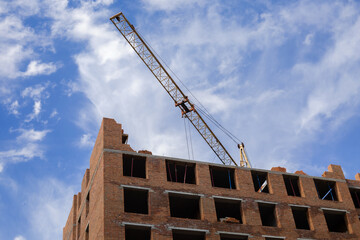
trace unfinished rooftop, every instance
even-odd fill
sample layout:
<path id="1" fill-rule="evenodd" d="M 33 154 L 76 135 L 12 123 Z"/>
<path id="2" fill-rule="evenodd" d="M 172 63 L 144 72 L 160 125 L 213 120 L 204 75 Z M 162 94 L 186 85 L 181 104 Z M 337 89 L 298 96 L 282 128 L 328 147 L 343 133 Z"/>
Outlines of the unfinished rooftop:
<path id="1" fill-rule="evenodd" d="M 63 231 L 63 240 L 92 239 L 163 240 L 204 239 L 208 240 L 271 239 L 360 239 L 360 174 L 355 175 L 355 180 L 346 179 L 340 166 L 331 164 L 321 177 L 310 176 L 301 171 L 290 173 L 281 167 L 275 167 L 270 170 L 236 167 L 153 155 L 148 151 L 134 151 L 127 143 L 128 136 L 124 133 L 122 126 L 111 119 L 104 118 L 90 159 L 90 168 L 86 170 L 81 186 L 81 192 L 74 196 L 72 208 Z"/>

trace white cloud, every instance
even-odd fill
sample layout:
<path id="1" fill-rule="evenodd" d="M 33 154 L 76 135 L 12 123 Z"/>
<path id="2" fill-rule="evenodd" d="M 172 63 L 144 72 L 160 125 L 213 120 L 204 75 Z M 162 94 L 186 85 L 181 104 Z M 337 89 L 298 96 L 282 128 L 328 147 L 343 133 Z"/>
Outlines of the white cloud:
<path id="1" fill-rule="evenodd" d="M 14 115 L 19 115 L 19 110 L 18 112 L 19 106 L 19 104 L 17 100 L 13 102 L 9 105 L 9 112 Z"/>
<path id="2" fill-rule="evenodd" d="M 14 240 L 26 240 L 26 238 L 20 235 L 19 235 L 15 237 Z"/>
<path id="3" fill-rule="evenodd" d="M 49 130 L 37 131 L 33 129 L 19 129 L 18 131 L 22 132 L 20 133 L 22 134 L 18 136 L 17 139 L 18 140 L 30 142 L 37 141 L 42 141 L 46 135 L 51 131 Z"/>
<path id="4" fill-rule="evenodd" d="M 7 164 L 14 164 L 22 162 L 26 162 L 32 159 L 37 158 L 44 158 L 44 146 L 38 143 L 43 140 L 50 131 L 51 130 L 45 130 L 39 131 L 32 129 L 17 129 L 12 132 L 20 132 L 20 135 L 16 139 L 16 147 L 13 147 L 7 150 L 0 151 L 0 172 L 2 172 L 4 168 Z"/>
<path id="5" fill-rule="evenodd" d="M 58 67 L 56 64 L 52 63 L 42 63 L 39 61 L 33 60 L 35 61 L 31 61 L 28 66 L 26 72 L 23 73 L 24 76 L 28 76 L 45 75 L 49 75 L 55 72 L 58 68 Z"/>
<path id="6" fill-rule="evenodd" d="M 307 1 L 278 6 L 270 6 L 262 12 L 246 11 L 244 18 L 232 10 L 231 4 L 224 5 L 219 2 L 197 2 L 177 1 L 169 3 L 155 0 L 143 2 L 148 10 L 166 10 L 165 17 L 153 26 L 148 24 L 153 13 L 130 17 L 137 20 L 134 25 L 142 26 L 140 31 L 163 58 L 168 60 L 170 67 L 175 71 L 222 124 L 229 127 L 234 134 L 245 140 L 253 163 L 268 168 L 281 162 L 292 170 L 307 165 L 306 161 L 299 161 L 299 148 L 315 140 L 323 130 L 328 128 L 324 123 L 330 121 L 341 125 L 336 115 L 344 106 L 348 109 L 340 121 L 346 121 L 356 113 L 349 105 L 358 106 L 356 75 L 358 61 L 354 54 L 359 46 L 356 4 L 338 2 L 330 3 Z M 104 24 L 102 20 L 114 14 L 107 11 L 95 11 L 91 4 L 83 5 L 76 9 L 68 8 L 65 1 L 56 7 L 52 7 L 48 15 L 54 18 L 53 33 L 84 44 L 85 50 L 74 56 L 79 72 L 79 81 L 74 84 L 73 90 L 83 92 L 92 103 L 78 112 L 84 130 L 94 135 L 96 130 L 91 131 L 102 116 L 115 117 L 129 131 L 133 148 L 147 148 L 155 153 L 183 157 L 186 146 L 184 134 L 179 129 L 183 124 L 178 112 L 170 99 L 113 26 Z M 201 158 L 207 161 L 213 157 L 206 145 L 202 145 L 202 138 L 195 139 Z M 299 43 L 308 44 L 306 50 L 296 48 L 283 52 L 295 38 Z M 306 51 L 314 53 L 322 37 L 328 40 L 322 43 L 321 52 L 314 58 L 308 57 Z M 238 156 L 235 146 L 230 154 Z M 202 5 L 203 9 L 198 12 L 195 6 Z M 225 145 L 233 146 L 230 141 L 224 140 Z"/>
<path id="7" fill-rule="evenodd" d="M 169 11 L 178 10 L 183 8 L 192 7 L 195 5 L 199 4 L 200 5 L 204 5 L 204 1 L 202 0 L 174 0 L 170 1 L 164 0 L 142 0 L 148 10 L 154 11 L 159 10 Z"/>
<path id="8" fill-rule="evenodd" d="M 35 117 L 38 116 L 41 110 L 41 101 L 35 101 L 34 104 L 34 108 L 33 113 Z"/>
<path id="9" fill-rule="evenodd" d="M 29 143 L 22 147 L 23 148 L 12 149 L 5 151 L 0 151 L 0 164 L 4 167 L 5 164 L 12 163 L 25 162 L 33 158 L 37 157 L 42 158 L 43 156 L 43 151 L 39 145 L 33 143 Z"/>
<path id="10" fill-rule="evenodd" d="M 307 34 L 303 42 L 303 44 L 308 46 L 309 44 L 310 46 L 313 40 L 314 34 Z"/>
<path id="11" fill-rule="evenodd" d="M 93 138 L 91 134 L 83 134 L 81 137 L 79 144 L 80 147 L 93 147 L 94 143 L 95 143 L 95 139 Z"/>
<path id="12" fill-rule="evenodd" d="M 8 16 L 4 18 L 0 18 L 0 35 L 2 36 L 0 40 L 0 76 L 3 78 L 15 78 L 21 75 L 19 68 L 20 67 L 20 63 L 31 56 L 32 56 L 33 52 L 32 48 L 27 47 L 29 42 L 35 42 L 36 36 L 31 28 L 25 27 L 20 19 L 14 16 Z"/>
<path id="13" fill-rule="evenodd" d="M 30 231 L 33 236 L 33 239 L 45 240 L 52 239 L 62 239 L 62 229 L 65 224 L 72 205 L 73 196 L 75 192 L 75 188 L 72 186 L 66 185 L 62 182 L 53 178 L 48 179 L 36 180 L 32 186 L 31 191 L 26 191 L 26 195 L 29 204 L 25 210 L 27 214 L 26 215 L 30 224 Z M 81 179 L 77 180 L 81 182 Z"/>
<path id="14" fill-rule="evenodd" d="M 38 117 L 41 111 L 41 101 L 39 100 L 35 101 L 34 100 L 33 111 L 31 114 L 29 114 L 25 120 L 25 122 L 29 122 Z"/>
<path id="15" fill-rule="evenodd" d="M 50 118 L 53 118 L 57 116 L 58 114 L 57 110 L 55 108 L 50 115 Z"/>
<path id="16" fill-rule="evenodd" d="M 35 99 L 40 99 L 41 95 L 46 88 L 48 86 L 44 85 L 37 85 L 33 87 L 28 87 L 23 90 L 21 94 L 22 97 L 29 97 Z"/>

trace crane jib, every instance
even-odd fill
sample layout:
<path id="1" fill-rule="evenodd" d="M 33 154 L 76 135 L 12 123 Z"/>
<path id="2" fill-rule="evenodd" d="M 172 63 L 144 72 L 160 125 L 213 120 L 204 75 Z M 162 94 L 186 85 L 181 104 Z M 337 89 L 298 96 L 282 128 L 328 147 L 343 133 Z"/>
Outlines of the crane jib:
<path id="1" fill-rule="evenodd" d="M 237 166 L 237 164 L 204 120 L 185 94 L 182 91 L 167 71 L 153 53 L 150 48 L 137 32 L 135 28 L 126 18 L 123 13 L 120 12 L 112 17 L 110 19 L 115 26 L 122 35 L 159 82 L 168 93 L 175 103 L 175 106 L 180 108 L 183 117 L 187 118 L 203 138 L 214 152 L 223 164 L 227 165 L 231 165 L 232 163 Z"/>

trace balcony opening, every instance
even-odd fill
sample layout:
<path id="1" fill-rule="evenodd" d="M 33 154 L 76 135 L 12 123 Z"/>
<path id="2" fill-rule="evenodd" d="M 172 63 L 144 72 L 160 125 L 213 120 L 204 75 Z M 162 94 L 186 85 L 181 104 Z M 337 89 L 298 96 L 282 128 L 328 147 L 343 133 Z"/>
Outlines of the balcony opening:
<path id="1" fill-rule="evenodd" d="M 183 183 L 194 184 L 196 183 L 195 172 L 195 164 L 190 163 L 178 162 L 166 160 L 167 181 Z"/>
<path id="2" fill-rule="evenodd" d="M 218 187 L 232 189 L 236 189 L 234 177 L 234 169 L 218 167 L 213 167 L 211 166 L 209 167 L 210 171 L 211 182 L 213 187 Z"/>
<path id="3" fill-rule="evenodd" d="M 346 213 L 345 212 L 337 211 L 332 211 L 324 210 L 324 214 L 328 228 L 329 232 L 340 232 L 344 233 L 348 232 L 347 225 L 345 217 L 346 217 Z"/>
<path id="4" fill-rule="evenodd" d="M 310 228 L 308 218 L 308 208 L 300 207 L 291 207 L 295 223 L 297 229 L 303 229 L 310 230 Z"/>
<path id="5" fill-rule="evenodd" d="M 253 182 L 254 188 L 254 189 L 256 192 L 269 193 L 268 180 L 268 173 L 264 172 L 251 171 L 252 175 Z"/>
<path id="6" fill-rule="evenodd" d="M 194 231 L 176 230 L 172 230 L 173 240 L 205 240 L 205 233 L 203 232 Z"/>
<path id="7" fill-rule="evenodd" d="M 248 240 L 248 236 L 239 235 L 233 234 L 220 234 L 220 240 Z"/>
<path id="8" fill-rule="evenodd" d="M 127 212 L 144 214 L 148 214 L 148 192 L 147 190 L 143 190 L 128 188 L 124 188 L 124 211 Z"/>
<path id="9" fill-rule="evenodd" d="M 314 179 L 315 186 L 318 193 L 318 197 L 323 200 L 327 200 L 338 201 L 337 195 L 336 192 L 336 182 L 323 180 Z"/>
<path id="10" fill-rule="evenodd" d="M 300 197 L 301 196 L 299 188 L 299 177 L 295 176 L 283 175 L 283 177 L 287 192 L 288 196 L 296 196 Z"/>
<path id="11" fill-rule="evenodd" d="M 128 155 L 124 154 L 123 157 L 123 175 L 126 176 L 142 178 L 146 178 L 146 158 L 144 157 L 133 155 Z"/>
<path id="12" fill-rule="evenodd" d="M 260 215 L 262 223 L 263 226 L 267 226 L 276 227 L 277 225 L 277 221 L 275 211 L 275 204 L 259 203 L 258 203 Z"/>
<path id="13" fill-rule="evenodd" d="M 360 190 L 355 189 L 351 189 L 351 188 L 349 189 L 352 197 L 353 203 L 354 201 L 355 208 L 360 208 Z"/>
<path id="14" fill-rule="evenodd" d="M 125 240 L 150 240 L 151 238 L 151 228 L 149 227 L 131 226 L 127 225 L 125 227 Z"/>
<path id="15" fill-rule="evenodd" d="M 170 211 L 171 217 L 183 218 L 194 219 L 200 219 L 200 210 L 199 203 L 200 197 L 196 196 L 189 195 L 173 194 L 169 194 Z"/>
<path id="16" fill-rule="evenodd" d="M 215 198 L 214 200 L 215 204 L 217 219 L 217 220 L 221 222 L 234 223 L 238 223 L 242 224 L 241 211 L 241 201 L 231 200 L 219 199 Z"/>

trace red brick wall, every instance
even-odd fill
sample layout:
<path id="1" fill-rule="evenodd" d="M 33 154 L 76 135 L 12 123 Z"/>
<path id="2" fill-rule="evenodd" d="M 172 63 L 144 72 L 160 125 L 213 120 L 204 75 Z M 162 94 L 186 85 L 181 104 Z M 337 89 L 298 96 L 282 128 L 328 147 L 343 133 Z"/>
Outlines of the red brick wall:
<path id="1" fill-rule="evenodd" d="M 360 179 L 354 180 L 346 180 L 340 166 L 331 164 L 321 179 L 329 179 L 336 182 L 336 189 L 339 201 L 320 200 L 318 197 L 313 178 L 306 175 L 299 175 L 300 190 L 302 197 L 288 196 L 286 190 L 282 175 L 285 174 L 283 168 L 275 168 L 276 171 L 257 170 L 268 172 L 269 194 L 255 192 L 253 185 L 250 169 L 236 167 L 234 173 L 236 189 L 212 188 L 208 163 L 196 162 L 196 185 L 168 182 L 166 176 L 165 158 L 163 157 L 135 153 L 129 145 L 121 143 L 123 131 L 120 124 L 116 123 L 113 119 L 104 119 L 101 126 L 90 160 L 90 170 L 85 173 L 82 184 L 80 208 L 75 209 L 77 196 L 74 196 L 74 203 L 67 222 L 64 228 L 64 240 L 66 235 L 73 227 L 81 216 L 80 239 L 84 239 L 85 229 L 89 223 L 90 239 L 124 239 L 124 222 L 147 224 L 156 226 L 152 229 L 152 240 L 172 240 L 172 233 L 168 226 L 209 230 L 206 239 L 219 240 L 218 231 L 246 233 L 252 235 L 254 239 L 264 239 L 262 235 L 282 236 L 288 239 L 304 238 L 321 239 L 360 239 L 360 223 L 358 217 L 360 211 L 355 208 L 349 192 L 349 186 L 360 187 Z M 173 191 L 201 194 L 200 202 L 201 219 L 183 219 L 170 217 L 168 190 Z M 221 223 L 217 221 L 213 195 L 243 199 L 242 206 L 243 224 L 237 224 Z M 132 186 L 137 186 L 150 189 L 149 194 L 149 215 L 124 212 L 123 195 L 123 185 Z M 146 157 L 146 179 L 123 176 L 123 166 L 122 158 L 124 151 Z M 329 233 L 323 213 L 322 207 L 345 210 L 349 213 L 346 214 L 350 233 Z M 262 226 L 257 201 L 271 202 L 276 203 L 276 213 L 279 227 L 268 227 Z M 296 230 L 290 204 L 308 206 L 312 230 Z M 90 208 L 89 215 L 85 217 L 86 197 L 90 189 Z M 76 239 L 73 231 L 70 239 Z M 90 179 L 87 185 L 87 178 Z"/>

